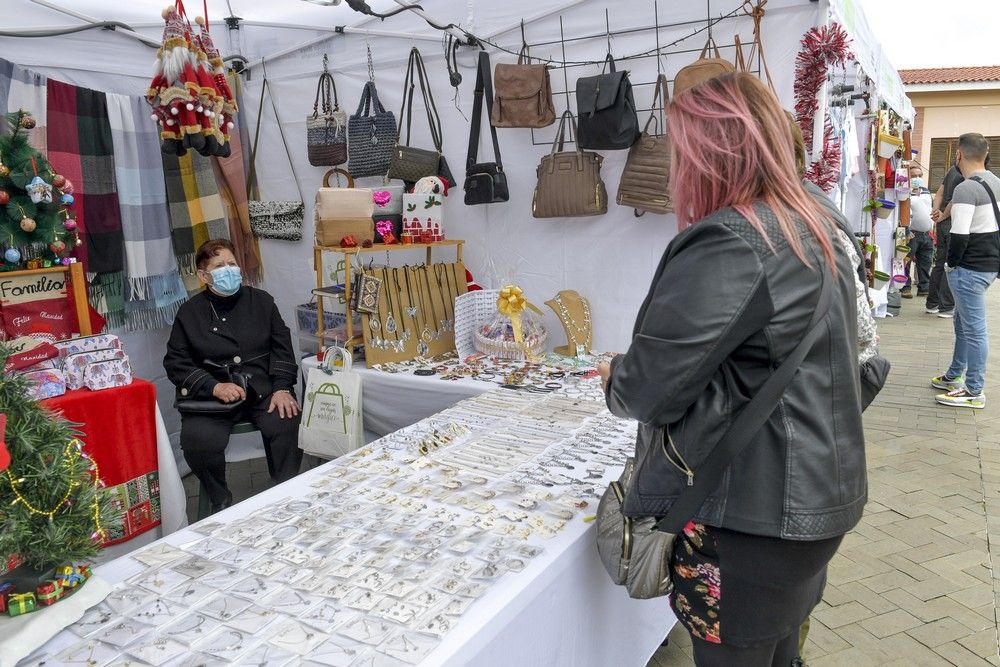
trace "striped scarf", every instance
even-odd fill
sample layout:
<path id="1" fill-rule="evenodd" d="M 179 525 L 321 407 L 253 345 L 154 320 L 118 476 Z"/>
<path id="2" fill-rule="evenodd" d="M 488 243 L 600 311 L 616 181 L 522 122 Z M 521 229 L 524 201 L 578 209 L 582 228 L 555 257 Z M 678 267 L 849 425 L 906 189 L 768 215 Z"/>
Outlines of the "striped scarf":
<path id="1" fill-rule="evenodd" d="M 8 61 L 0 59 L 0 115 L 23 109 L 30 111 L 36 122 L 36 126 L 29 136 L 29 144 L 43 153 L 47 153 L 46 137 L 47 79 L 42 75 L 20 67 Z M 0 118 L 0 123 L 6 124 L 5 119 Z"/>
<path id="2" fill-rule="evenodd" d="M 257 285 L 261 282 L 263 270 L 258 241 L 252 232 L 249 221 L 248 198 L 246 188 L 246 175 L 240 138 L 237 132 L 230 135 L 231 156 L 227 158 L 215 158 L 213 162 L 215 169 L 216 179 L 229 222 L 230 237 L 236 251 L 235 256 L 248 284 Z"/>
<path id="3" fill-rule="evenodd" d="M 124 234 L 126 275 L 125 290 L 126 327 L 130 330 L 159 328 L 168 326 L 187 295 L 181 281 L 171 241 L 171 234 L 157 126 L 149 120 L 147 103 L 141 98 L 114 94 L 107 94 L 108 111 L 115 156 L 115 168 L 118 185 L 118 196 Z"/>

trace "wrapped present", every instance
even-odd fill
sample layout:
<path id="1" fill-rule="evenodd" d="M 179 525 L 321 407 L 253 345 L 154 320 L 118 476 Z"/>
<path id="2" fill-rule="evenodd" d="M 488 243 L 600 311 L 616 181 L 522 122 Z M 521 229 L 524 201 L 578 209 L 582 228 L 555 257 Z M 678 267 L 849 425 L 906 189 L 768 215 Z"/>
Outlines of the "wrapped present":
<path id="1" fill-rule="evenodd" d="M 5 582 L 0 584 L 0 613 L 7 613 L 9 596 L 16 592 L 16 587 L 11 583 Z"/>
<path id="2" fill-rule="evenodd" d="M 55 568 L 56 579 L 64 589 L 64 593 L 72 592 L 92 576 L 91 568 L 87 566 L 75 566 L 66 565 Z"/>
<path id="3" fill-rule="evenodd" d="M 26 614 L 35 611 L 36 605 L 35 593 L 28 592 L 26 593 L 14 593 L 8 596 L 8 607 L 7 612 L 10 617 Z"/>
<path id="4" fill-rule="evenodd" d="M 36 596 L 37 604 L 41 606 L 50 606 L 62 598 L 65 594 L 64 589 L 59 580 L 48 580 L 36 588 Z"/>
<path id="5" fill-rule="evenodd" d="M 477 351 L 492 357 L 515 360 L 535 357 L 544 352 L 548 336 L 547 331 L 542 322 L 541 311 L 535 306 L 526 300 L 521 289 L 515 285 L 509 285 L 500 290 L 497 302 L 497 311 L 493 318 L 478 326 L 474 334 L 473 343 Z"/>

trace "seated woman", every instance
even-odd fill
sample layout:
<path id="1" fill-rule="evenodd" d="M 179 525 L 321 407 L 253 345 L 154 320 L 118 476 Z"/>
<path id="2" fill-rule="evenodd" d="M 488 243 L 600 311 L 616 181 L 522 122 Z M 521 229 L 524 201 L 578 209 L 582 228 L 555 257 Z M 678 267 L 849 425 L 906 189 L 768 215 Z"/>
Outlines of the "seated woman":
<path id="1" fill-rule="evenodd" d="M 297 445 L 299 409 L 293 390 L 298 375 L 289 329 L 282 319 L 271 295 L 260 289 L 243 285 L 231 242 L 222 239 L 207 241 L 197 250 L 196 261 L 198 276 L 207 285 L 206 289 L 189 300 L 178 311 L 168 343 L 164 364 L 168 377 L 177 388 L 178 399 L 216 399 L 223 403 L 243 402 L 228 412 L 195 413 L 182 410 L 181 447 L 186 461 L 210 494 L 213 512 L 229 506 L 233 499 L 226 482 L 225 452 L 233 426 L 238 422 L 249 420 L 260 430 L 268 457 L 269 475 L 279 483 L 297 476 L 301 462 L 301 451 Z M 231 380 L 238 375 L 246 378 L 245 387 Z"/>

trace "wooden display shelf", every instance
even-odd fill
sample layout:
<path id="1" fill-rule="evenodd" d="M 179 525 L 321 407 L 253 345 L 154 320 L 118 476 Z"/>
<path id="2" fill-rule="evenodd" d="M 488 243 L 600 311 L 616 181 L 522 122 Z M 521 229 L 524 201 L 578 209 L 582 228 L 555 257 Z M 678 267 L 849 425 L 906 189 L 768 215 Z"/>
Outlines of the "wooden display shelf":
<path id="1" fill-rule="evenodd" d="M 454 248 L 456 253 L 456 261 L 462 261 L 465 240 L 445 240 L 440 242 L 428 243 L 396 244 L 375 244 L 367 248 L 361 246 L 346 248 L 338 246 L 314 245 L 314 265 L 317 289 L 324 287 L 323 265 L 322 258 L 324 252 L 338 253 L 345 256 L 344 300 L 346 317 L 347 339 L 345 346 L 349 349 L 359 346 L 363 343 L 363 336 L 354 334 L 353 315 L 350 305 L 352 282 L 350 257 L 359 254 L 407 250 L 426 250 L 426 263 L 429 267 L 433 262 L 433 253 L 435 248 Z M 317 329 L 316 334 L 321 346 L 325 325 L 324 297 L 317 295 Z"/>

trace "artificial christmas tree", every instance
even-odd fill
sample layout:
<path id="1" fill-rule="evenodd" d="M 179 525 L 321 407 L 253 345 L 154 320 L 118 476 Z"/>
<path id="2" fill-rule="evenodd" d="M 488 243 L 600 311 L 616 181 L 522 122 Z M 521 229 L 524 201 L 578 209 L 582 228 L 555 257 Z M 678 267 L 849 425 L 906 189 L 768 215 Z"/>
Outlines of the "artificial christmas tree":
<path id="1" fill-rule="evenodd" d="M 45 409 L 28 397 L 28 381 L 16 373 L 0 377 L 0 413 L 6 414 L 6 445 L 10 454 L 10 466 L 0 474 L 0 557 L 16 554 L 31 567 L 40 570 L 70 562 L 83 560 L 98 553 L 103 541 L 103 524 L 115 524 L 119 519 L 113 504 L 113 493 L 101 487 L 95 462 L 86 455 L 69 422 Z M 0 367 L 4 366 L 11 349 L 0 344 Z"/>
<path id="2" fill-rule="evenodd" d="M 7 130 L 0 133 L 0 255 L 3 259 L 0 269 L 5 271 L 22 269 L 27 260 L 37 258 L 45 266 L 68 261 L 65 256 L 77 245 L 78 235 L 75 217 L 70 208 L 73 203 L 73 185 L 69 180 L 53 171 L 46 158 L 28 143 L 28 135 L 35 122 L 28 111 L 23 109 L 6 115 Z"/>

